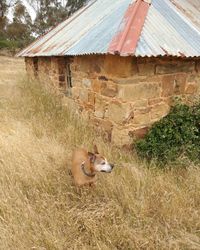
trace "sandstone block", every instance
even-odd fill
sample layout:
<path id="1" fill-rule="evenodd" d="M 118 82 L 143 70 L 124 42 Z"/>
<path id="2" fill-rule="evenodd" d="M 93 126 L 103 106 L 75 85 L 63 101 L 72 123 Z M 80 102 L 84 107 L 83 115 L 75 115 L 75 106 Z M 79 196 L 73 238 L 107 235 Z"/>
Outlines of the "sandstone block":
<path id="1" fill-rule="evenodd" d="M 107 105 L 107 104 L 103 98 L 99 95 L 97 95 L 95 99 L 95 111 L 94 113 L 95 117 L 100 118 L 104 118 Z"/>
<path id="2" fill-rule="evenodd" d="M 168 104 L 164 103 L 156 105 L 151 108 L 151 120 L 156 120 L 160 119 L 168 114 L 169 110 L 170 110 L 170 106 Z"/>
<path id="3" fill-rule="evenodd" d="M 75 87 L 74 86 L 71 90 L 72 97 L 76 99 L 78 99 L 80 94 L 80 90 L 82 89 Z"/>
<path id="4" fill-rule="evenodd" d="M 106 75 L 117 77 L 129 77 L 132 75 L 137 74 L 138 70 L 136 61 L 131 57 L 124 57 L 108 55 L 108 56 L 105 57 L 105 61 L 103 69 Z"/>
<path id="5" fill-rule="evenodd" d="M 100 93 L 102 89 L 106 88 L 106 82 L 104 81 L 96 80 L 96 79 L 92 81 L 92 85 L 90 86 L 92 86 L 92 90 L 97 93 Z"/>
<path id="6" fill-rule="evenodd" d="M 95 105 L 95 93 L 90 91 L 88 93 L 88 101 L 91 105 Z"/>
<path id="7" fill-rule="evenodd" d="M 144 127 L 134 130 L 133 135 L 134 133 L 134 137 L 137 139 L 143 139 L 148 132 L 149 128 L 147 127 Z"/>
<path id="8" fill-rule="evenodd" d="M 84 72 L 95 74 L 100 73 L 102 68 L 104 64 L 105 57 L 103 56 L 98 56 L 94 55 L 92 56 L 76 57 L 74 61 L 74 63 L 78 65 L 78 70 Z"/>
<path id="9" fill-rule="evenodd" d="M 110 81 L 107 81 L 105 85 L 105 83 L 103 84 L 102 82 L 102 86 L 103 85 L 101 90 L 101 94 L 109 97 L 115 97 L 117 95 L 118 91 L 117 85 L 114 83 Z"/>
<path id="10" fill-rule="evenodd" d="M 138 100 L 133 103 L 133 106 L 136 108 L 143 108 L 147 107 L 148 103 L 148 100 L 146 99 L 140 99 L 142 100 Z"/>
<path id="11" fill-rule="evenodd" d="M 82 101 L 87 103 L 88 101 L 88 90 L 84 88 L 83 87 L 80 91 L 79 95 L 79 99 Z"/>
<path id="12" fill-rule="evenodd" d="M 94 125 L 96 127 L 96 131 L 100 133 L 103 138 L 107 141 L 111 142 L 111 136 L 113 125 L 110 121 L 102 119 L 94 118 L 92 118 L 91 121 Z"/>
<path id="13" fill-rule="evenodd" d="M 186 72 L 190 73 L 195 71 L 195 62 L 193 61 L 181 61 L 179 62 L 168 62 L 161 64 L 157 65 L 156 68 L 156 74 L 170 74 L 182 72 Z"/>
<path id="14" fill-rule="evenodd" d="M 139 126 L 145 125 L 149 124 L 151 120 L 150 117 L 150 109 L 143 109 L 135 111 L 135 114 L 134 118 L 133 123 Z"/>
<path id="15" fill-rule="evenodd" d="M 155 74 L 155 64 L 153 63 L 138 63 L 139 75 L 144 76 L 151 76 Z"/>
<path id="16" fill-rule="evenodd" d="M 197 83 L 193 82 L 195 83 L 188 83 L 186 86 L 185 93 L 188 94 L 196 94 L 198 90 L 198 86 Z"/>
<path id="17" fill-rule="evenodd" d="M 147 82 L 147 77 L 145 76 L 139 76 L 135 75 L 137 76 L 128 77 L 128 76 L 124 78 L 116 77 L 113 76 L 112 79 L 115 83 L 120 84 L 137 84 L 141 82 Z"/>
<path id="18" fill-rule="evenodd" d="M 91 80 L 89 79 L 83 78 L 82 81 L 83 86 L 87 87 L 85 88 L 90 88 L 91 86 Z"/>
<path id="19" fill-rule="evenodd" d="M 108 110 L 107 115 L 108 119 L 116 123 L 123 123 L 124 120 L 128 119 L 129 116 L 131 111 L 130 104 L 128 103 L 121 103 L 117 101 L 113 102 L 111 102 L 108 107 Z"/>
<path id="20" fill-rule="evenodd" d="M 82 86 L 82 82 L 78 80 L 76 80 L 72 78 L 72 85 L 73 87 L 77 87 L 81 88 Z"/>
<path id="21" fill-rule="evenodd" d="M 118 127 L 114 126 L 113 128 L 112 135 L 112 142 L 117 146 L 121 147 L 125 145 L 131 145 L 129 144 L 133 143 L 133 139 L 130 135 L 130 129 L 125 129 L 122 127 Z"/>
<path id="22" fill-rule="evenodd" d="M 134 102 L 135 101 L 143 99 L 157 98 L 160 97 L 160 91 L 161 93 L 160 87 L 158 83 L 140 83 L 142 84 L 130 85 L 120 85 L 118 86 L 119 90 L 118 97 L 124 99 L 122 100 L 130 101 Z"/>
<path id="23" fill-rule="evenodd" d="M 184 94 L 186 82 L 187 76 L 187 74 L 176 74 L 172 75 L 166 75 L 163 77 L 162 84 L 162 96 L 165 97 L 171 96 L 175 94 L 177 95 L 182 94 Z"/>
<path id="24" fill-rule="evenodd" d="M 155 98 L 153 99 L 149 99 L 148 101 L 148 105 L 150 105 L 151 106 L 162 102 L 164 100 L 161 98 Z"/>

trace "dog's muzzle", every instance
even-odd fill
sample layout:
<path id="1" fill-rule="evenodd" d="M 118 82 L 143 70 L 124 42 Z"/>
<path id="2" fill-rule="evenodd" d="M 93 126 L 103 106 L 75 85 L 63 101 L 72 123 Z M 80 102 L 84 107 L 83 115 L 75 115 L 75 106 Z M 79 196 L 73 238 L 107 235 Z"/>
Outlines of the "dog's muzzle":
<path id="1" fill-rule="evenodd" d="M 111 173 L 114 167 L 114 164 L 110 164 L 109 167 L 110 165 L 110 169 L 106 170 L 103 169 L 99 172 L 110 173 Z"/>

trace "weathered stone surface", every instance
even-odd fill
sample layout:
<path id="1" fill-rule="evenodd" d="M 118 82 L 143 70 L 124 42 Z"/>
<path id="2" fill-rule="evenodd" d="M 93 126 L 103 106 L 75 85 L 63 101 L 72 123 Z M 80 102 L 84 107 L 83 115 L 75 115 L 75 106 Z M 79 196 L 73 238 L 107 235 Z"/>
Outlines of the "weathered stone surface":
<path id="1" fill-rule="evenodd" d="M 167 75 L 163 76 L 162 85 L 162 96 L 164 97 L 171 96 L 175 94 L 177 95 L 182 94 L 184 94 L 185 88 L 186 83 L 187 75 L 183 73 L 184 74 L 179 74 Z"/>
<path id="2" fill-rule="evenodd" d="M 137 84 L 141 82 L 147 82 L 147 77 L 145 76 L 137 76 L 136 74 L 136 76 L 121 78 L 113 76 L 113 81 L 118 84 Z"/>
<path id="3" fill-rule="evenodd" d="M 134 102 L 132 106 L 135 108 L 144 108 L 148 106 L 148 100 L 146 99 L 140 99 L 142 100 L 138 100 Z"/>
<path id="4" fill-rule="evenodd" d="M 77 87 L 81 88 L 82 86 L 82 82 L 80 82 L 80 81 L 76 79 L 72 79 L 72 85 L 73 87 Z"/>
<path id="5" fill-rule="evenodd" d="M 121 103 L 117 101 L 114 101 L 109 104 L 108 109 L 107 115 L 108 119 L 116 123 L 121 123 L 129 117 L 131 109 L 130 108 L 130 104 L 128 103 Z"/>
<path id="6" fill-rule="evenodd" d="M 198 89 L 198 87 L 197 83 L 193 82 L 194 83 L 189 83 L 186 85 L 185 94 L 196 94 Z"/>
<path id="7" fill-rule="evenodd" d="M 108 81 L 107 81 L 105 85 L 103 87 L 102 85 L 101 94 L 109 97 L 114 97 L 116 96 L 118 92 L 118 88 L 116 84 L 112 82 Z"/>
<path id="8" fill-rule="evenodd" d="M 139 75 L 144 76 L 151 76 L 155 74 L 155 63 L 138 63 Z"/>
<path id="9" fill-rule="evenodd" d="M 95 111 L 94 113 L 95 117 L 100 118 L 104 118 L 107 105 L 107 104 L 103 98 L 99 95 L 97 95 L 95 101 Z"/>
<path id="10" fill-rule="evenodd" d="M 83 87 L 80 91 L 79 95 L 79 99 L 82 101 L 87 103 L 88 101 L 88 90 L 84 88 Z"/>
<path id="11" fill-rule="evenodd" d="M 105 140 L 110 142 L 111 140 L 111 136 L 113 125 L 110 121 L 102 119 L 96 118 L 92 118 L 91 121 L 93 123 L 97 130 L 103 137 Z"/>
<path id="12" fill-rule="evenodd" d="M 75 99 L 78 99 L 80 94 L 81 89 L 77 87 L 73 87 L 71 90 L 72 97 Z"/>
<path id="13" fill-rule="evenodd" d="M 195 70 L 195 62 L 193 61 L 182 61 L 180 62 L 171 62 L 163 64 L 156 65 L 156 74 L 170 74 L 182 72 L 188 72 L 186 73 L 194 72 Z"/>
<path id="14" fill-rule="evenodd" d="M 175 86 L 174 93 L 177 95 L 184 94 L 186 82 L 186 74 L 177 74 L 175 77 Z"/>
<path id="15" fill-rule="evenodd" d="M 119 85 L 118 90 L 119 88 L 119 92 L 118 97 L 124 99 L 122 100 L 130 101 L 134 102 L 134 101 L 142 99 L 148 99 L 153 98 L 160 97 L 160 93 L 161 91 L 158 83 L 141 83 L 141 84 L 131 85 Z"/>
<path id="16" fill-rule="evenodd" d="M 95 74 L 100 73 L 102 68 L 103 68 L 105 57 L 103 56 L 89 55 L 91 56 L 87 56 L 75 57 L 74 60 L 74 64 L 76 64 L 78 68 L 78 71 L 90 73 Z"/>
<path id="17" fill-rule="evenodd" d="M 95 105 L 95 93 L 90 91 L 88 93 L 88 101 L 91 105 Z"/>
<path id="18" fill-rule="evenodd" d="M 106 58 L 104 65 L 103 70 L 106 75 L 117 77 L 129 77 L 132 75 L 137 74 L 138 70 L 136 61 L 131 57 L 124 57 L 108 55 Z"/>
<path id="19" fill-rule="evenodd" d="M 168 113 L 170 109 L 169 105 L 165 104 L 167 103 L 164 103 L 156 105 L 151 108 L 151 120 L 156 120 L 160 119 L 168 114 Z"/>
<path id="20" fill-rule="evenodd" d="M 152 99 L 149 99 L 148 101 L 148 105 L 152 106 L 153 105 L 163 102 L 163 98 L 156 98 Z"/>
<path id="21" fill-rule="evenodd" d="M 82 80 L 83 86 L 87 87 L 88 88 L 92 87 L 91 86 L 91 80 L 89 79 L 83 78 Z"/>
<path id="22" fill-rule="evenodd" d="M 145 109 L 140 109 L 135 111 L 134 116 L 134 118 L 133 123 L 139 126 L 143 125 L 147 125 L 149 124 L 151 120 L 150 117 L 150 108 L 143 108 Z"/>
<path id="23" fill-rule="evenodd" d="M 113 75 L 112 79 L 115 83 L 120 84 L 131 84 L 148 83 L 156 83 L 154 82 L 160 83 L 162 80 L 162 75 L 152 75 L 142 76 L 135 74 L 137 75 L 130 76 L 132 77 L 127 77 L 123 78 L 115 77 Z"/>
<path id="24" fill-rule="evenodd" d="M 102 89 L 106 88 L 106 82 L 105 81 L 101 81 L 96 79 L 94 80 L 92 80 L 92 90 L 97 93 L 100 93 Z"/>
<path id="25" fill-rule="evenodd" d="M 141 127 L 143 128 L 136 129 L 133 133 L 134 137 L 137 139 L 143 139 L 148 132 L 149 128 L 147 127 Z"/>
<path id="26" fill-rule="evenodd" d="M 133 141 L 132 137 L 130 135 L 130 129 L 125 129 L 122 127 L 118 127 L 114 126 L 112 133 L 112 142 L 116 145 L 120 147 L 121 147 L 125 145 L 131 145 L 129 144 L 133 143 Z"/>

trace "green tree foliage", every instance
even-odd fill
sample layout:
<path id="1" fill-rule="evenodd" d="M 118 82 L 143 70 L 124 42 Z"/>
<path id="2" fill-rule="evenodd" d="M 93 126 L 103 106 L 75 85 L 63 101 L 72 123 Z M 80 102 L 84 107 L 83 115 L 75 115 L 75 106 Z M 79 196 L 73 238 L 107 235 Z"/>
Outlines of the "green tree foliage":
<path id="1" fill-rule="evenodd" d="M 34 10 L 36 14 L 35 20 L 32 20 L 25 6 L 23 1 L 19 0 L 0 0 L 0 36 L 1 48 L 7 46 L 11 44 L 15 46 L 23 47 L 30 43 L 33 39 L 33 37 L 42 35 L 61 22 L 68 17 L 85 4 L 87 0 L 50 0 L 25 0 Z M 13 17 L 12 21 L 8 20 L 7 15 L 8 10 L 11 6 L 14 10 Z"/>
<path id="2" fill-rule="evenodd" d="M 15 6 L 13 20 L 13 22 L 7 25 L 7 35 L 11 41 L 18 41 L 19 46 L 23 46 L 30 42 L 32 39 L 31 32 L 32 34 L 32 22 L 31 18 L 22 2 L 18 1 Z"/>
<path id="3" fill-rule="evenodd" d="M 153 125 L 149 132 L 144 139 L 137 142 L 136 145 L 136 149 L 139 155 L 144 158 L 148 160 L 156 159 L 160 165 L 165 165 L 166 163 L 175 161 L 178 157 L 184 156 L 188 157 L 191 161 L 200 161 L 200 104 L 192 106 L 188 106 L 183 104 L 178 104 L 173 107 L 168 115 Z"/>
<path id="4" fill-rule="evenodd" d="M 8 7 L 6 3 L 6 0 L 0 0 L 0 39 L 3 40 L 1 39 L 5 38 L 5 31 L 7 23 L 7 19 L 6 14 Z"/>
<path id="5" fill-rule="evenodd" d="M 46 1 L 41 0 L 37 2 L 37 12 L 35 21 L 34 26 L 34 31 L 37 35 L 41 35 L 45 33 L 53 27 L 65 19 L 68 15 L 68 14 L 65 9 L 60 2 L 59 2 L 55 0 L 44 0 Z"/>
<path id="6" fill-rule="evenodd" d="M 68 0 L 66 6 L 67 11 L 68 9 L 68 15 L 70 16 L 72 14 L 84 5 L 87 1 L 88 0 Z"/>

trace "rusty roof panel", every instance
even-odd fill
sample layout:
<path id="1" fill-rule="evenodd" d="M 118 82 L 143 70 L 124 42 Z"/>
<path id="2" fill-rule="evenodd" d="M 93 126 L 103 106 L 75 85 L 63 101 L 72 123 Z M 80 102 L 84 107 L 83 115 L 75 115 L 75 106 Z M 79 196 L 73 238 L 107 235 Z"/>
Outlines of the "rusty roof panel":
<path id="1" fill-rule="evenodd" d="M 122 47 L 122 51 L 118 51 L 120 55 L 124 56 L 128 55 L 139 56 L 161 56 L 200 57 L 200 0 L 152 0 L 147 13 L 145 10 L 146 3 L 141 4 L 143 7 L 138 11 L 136 20 L 129 22 L 124 22 L 127 11 L 134 11 L 135 7 L 138 2 L 150 2 L 146 0 L 93 0 L 67 20 L 63 22 L 51 31 L 42 37 L 17 55 L 30 57 L 39 56 L 57 56 L 74 55 L 97 54 L 104 54 L 113 53 L 112 47 L 114 39 L 121 33 L 127 32 L 128 36 L 123 39 L 123 43 L 120 39 L 115 41 L 118 48 L 121 43 L 125 44 L 129 43 L 128 46 Z M 133 28 L 136 23 L 136 29 Z M 141 23 L 144 24 L 143 29 Z M 144 20 L 141 22 L 141 17 Z"/>
<path id="2" fill-rule="evenodd" d="M 136 3 L 132 3 L 128 8 L 118 32 L 114 37 L 111 42 L 110 46 L 108 50 L 108 53 L 114 54 L 118 54 L 124 56 L 133 55 L 134 53 L 143 28 L 147 13 L 150 5 L 142 0 L 138 0 Z"/>
<path id="3" fill-rule="evenodd" d="M 126 10 L 130 4 L 136 0 L 96 0 L 88 3 L 84 8 L 70 18 L 59 25 L 40 39 L 19 54 L 19 56 L 40 56 L 63 55 L 83 53 L 102 53 L 106 53 L 107 49 L 112 38 L 117 30 Z M 73 53 L 74 49 L 77 48 L 77 52 Z M 88 40 L 88 44 L 84 43 Z M 106 38 L 104 41 L 104 36 Z"/>
<path id="4" fill-rule="evenodd" d="M 136 51 L 135 56 L 163 56 L 168 55 L 172 56 L 189 57 L 200 56 L 200 33 L 192 21 L 186 16 L 173 4 L 168 0 L 153 0 L 146 19 L 145 23 Z M 178 1 L 184 1 L 182 0 L 175 0 Z"/>
<path id="5" fill-rule="evenodd" d="M 118 1 L 118 3 L 113 10 L 108 12 L 110 13 L 102 19 L 101 22 L 99 22 L 84 36 L 75 44 L 64 52 L 68 55 L 73 55 L 94 54 L 106 54 L 108 50 L 111 41 L 113 37 L 116 33 L 117 32 L 124 15 L 129 5 L 129 4 L 134 1 L 127 0 L 125 1 Z"/>

